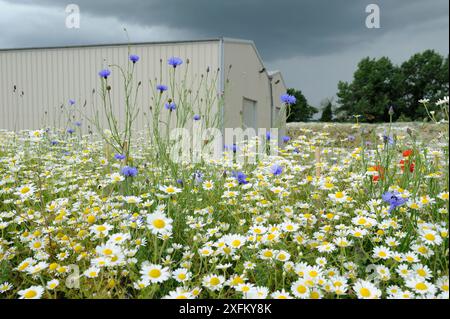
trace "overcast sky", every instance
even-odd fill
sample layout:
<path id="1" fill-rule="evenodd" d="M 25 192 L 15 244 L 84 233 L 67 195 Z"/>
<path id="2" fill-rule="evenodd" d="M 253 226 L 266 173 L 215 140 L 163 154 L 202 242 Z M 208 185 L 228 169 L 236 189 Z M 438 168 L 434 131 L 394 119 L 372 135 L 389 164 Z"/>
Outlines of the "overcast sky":
<path id="1" fill-rule="evenodd" d="M 449 50 L 449 0 L 94 0 L 75 0 L 71 1 L 51 0 L 0 0 L 0 48 L 127 42 L 122 27 L 128 28 L 131 41 L 149 41 L 199 39 L 223 36 L 254 40 L 259 51 L 268 69 L 280 69 L 288 86 L 302 90 L 312 105 L 318 105 L 322 99 L 336 95 L 338 80 L 350 81 L 359 59 L 368 56 L 375 57 L 388 56 L 396 63 L 401 63 L 415 53 L 431 48 L 447 56 Z M 66 29 L 65 24 L 65 6 L 71 3 L 77 4 L 81 12 L 81 24 L 79 29 Z M 366 29 L 366 5 L 376 3 L 380 9 L 380 29 Z"/>

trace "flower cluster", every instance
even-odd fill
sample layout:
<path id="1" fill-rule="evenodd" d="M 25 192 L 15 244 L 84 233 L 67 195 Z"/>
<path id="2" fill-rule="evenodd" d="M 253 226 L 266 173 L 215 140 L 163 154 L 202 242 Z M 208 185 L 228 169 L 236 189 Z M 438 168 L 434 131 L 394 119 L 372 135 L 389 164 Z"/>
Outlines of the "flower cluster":
<path id="1" fill-rule="evenodd" d="M 303 129 L 285 139 L 280 154 L 261 158 L 257 163 L 230 163 L 230 159 L 240 155 L 235 151 L 253 149 L 245 144 L 259 141 L 239 142 L 225 149 L 223 159 L 196 165 L 186 164 L 180 167 L 175 178 L 162 169 L 157 160 L 148 160 L 156 153 L 144 134 L 135 136 L 136 149 L 132 158 L 106 152 L 102 143 L 87 137 L 40 130 L 20 133 L 0 132 L 0 186 L 0 227 L 1 297 L 30 299 L 43 298 L 277 298 L 281 299 L 356 298 L 449 298 L 448 259 L 449 200 L 448 185 L 448 140 L 442 135 L 422 141 L 409 139 L 405 130 L 397 129 L 394 145 L 386 145 L 386 134 L 374 135 L 370 144 L 358 143 L 360 131 L 355 127 L 351 133 L 356 139 L 337 139 L 322 130 Z M 69 289 L 64 285 L 73 265 L 78 265 L 80 289 Z M 414 163 L 414 171 L 400 168 L 403 159 L 405 168 Z M 109 71 L 99 75 L 108 78 Z"/>

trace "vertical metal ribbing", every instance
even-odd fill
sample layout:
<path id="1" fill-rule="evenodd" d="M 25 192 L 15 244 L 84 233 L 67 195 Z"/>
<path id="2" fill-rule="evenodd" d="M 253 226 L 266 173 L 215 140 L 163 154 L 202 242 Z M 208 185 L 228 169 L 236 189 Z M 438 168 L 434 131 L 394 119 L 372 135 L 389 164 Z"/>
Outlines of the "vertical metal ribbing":
<path id="1" fill-rule="evenodd" d="M 224 93 L 225 87 L 225 72 L 224 67 L 225 69 L 224 52 L 224 41 L 223 37 L 220 37 L 219 44 L 219 63 L 220 67 L 219 86 L 219 96 Z M 224 142 L 225 132 L 225 101 L 223 101 L 223 103 L 221 111 L 221 122 L 222 138 L 224 144 L 225 140 Z M 225 98 L 224 94 L 223 96 Z"/>

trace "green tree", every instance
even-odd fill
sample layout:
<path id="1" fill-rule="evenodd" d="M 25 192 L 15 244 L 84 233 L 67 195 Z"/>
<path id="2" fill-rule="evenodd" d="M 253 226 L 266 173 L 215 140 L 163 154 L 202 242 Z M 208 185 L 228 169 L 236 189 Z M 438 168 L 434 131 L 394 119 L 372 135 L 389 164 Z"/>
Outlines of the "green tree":
<path id="1" fill-rule="evenodd" d="M 333 105 L 332 100 L 328 99 L 324 101 L 323 106 L 324 106 L 320 120 L 322 122 L 331 122 L 333 119 Z"/>
<path id="2" fill-rule="evenodd" d="M 402 109 L 401 92 L 401 77 L 397 67 L 393 65 L 389 58 L 385 57 L 374 59 L 367 57 L 360 61 L 355 72 L 353 81 L 350 83 L 340 81 L 338 84 L 338 102 L 340 106 L 337 111 L 340 115 L 340 119 L 349 119 L 353 115 L 362 115 L 362 121 L 369 122 L 377 122 L 389 120 L 388 110 L 391 105 L 396 111 L 395 118 L 401 114 L 396 110 Z"/>
<path id="3" fill-rule="evenodd" d="M 448 56 L 446 58 L 432 50 L 427 50 L 423 52 L 415 54 L 407 61 L 400 65 L 400 69 L 401 77 L 403 81 L 402 94 L 403 106 L 402 113 L 413 120 L 420 120 L 426 117 L 426 111 L 418 100 L 426 98 L 430 100 L 430 105 L 448 94 L 449 86 L 449 81 Z"/>
<path id="4" fill-rule="evenodd" d="M 307 100 L 301 91 L 291 88 L 287 90 L 288 94 L 295 96 L 296 100 L 296 103 L 290 106 L 290 113 L 287 119 L 287 122 L 306 122 L 310 120 L 318 110 L 314 107 L 308 104 Z"/>

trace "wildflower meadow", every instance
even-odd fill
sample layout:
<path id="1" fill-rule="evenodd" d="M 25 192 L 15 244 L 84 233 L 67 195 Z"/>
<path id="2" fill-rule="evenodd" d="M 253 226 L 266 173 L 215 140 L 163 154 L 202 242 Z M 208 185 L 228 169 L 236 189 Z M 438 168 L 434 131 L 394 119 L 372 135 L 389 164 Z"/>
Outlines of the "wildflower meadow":
<path id="1" fill-rule="evenodd" d="M 449 200 L 448 97 L 436 103 L 443 121 L 436 120 L 437 113 L 429 113 L 429 124 L 439 128 L 438 133 L 424 139 L 419 130 L 390 123 L 382 132 L 366 131 L 360 123 L 349 124 L 350 137 L 342 138 L 321 130 L 302 128 L 281 138 L 277 152 L 265 152 L 253 161 L 237 160 L 251 156 L 255 145 L 262 145 L 272 138 L 269 134 L 247 139 L 225 147 L 220 158 L 174 162 L 168 155 L 174 142 L 169 138 L 171 130 L 201 121 L 208 127 L 220 127 L 219 112 L 212 112 L 213 105 L 220 108 L 222 97 L 215 94 L 215 78 L 213 74 L 198 87 L 209 97 L 201 102 L 187 99 L 189 88 L 186 83 L 176 81 L 175 74 L 187 67 L 188 62 L 175 56 L 162 65 L 170 70 L 171 78 L 147 84 L 133 82 L 133 69 L 139 67 L 140 56 L 131 54 L 125 66 L 98 70 L 99 94 L 103 102 L 95 117 L 85 119 L 77 111 L 77 101 L 71 100 L 66 107 L 85 121 L 75 123 L 72 116 L 68 118 L 66 127 L 45 127 L 35 131 L 0 132 L 0 298 L 165 298 L 188 299 L 192 298 L 369 299 L 449 298 Z M 154 96 L 148 114 L 149 130 L 137 133 L 133 128 L 134 119 L 144 113 L 133 99 L 139 90 L 154 90 Z M 125 89 L 124 117 L 119 118 L 112 112 L 109 78 L 122 76 Z M 294 98 L 284 94 L 279 101 L 287 113 Z M 86 122 L 97 129 L 89 134 L 83 131 Z M 424 100 L 422 104 L 428 111 L 431 102 Z"/>

